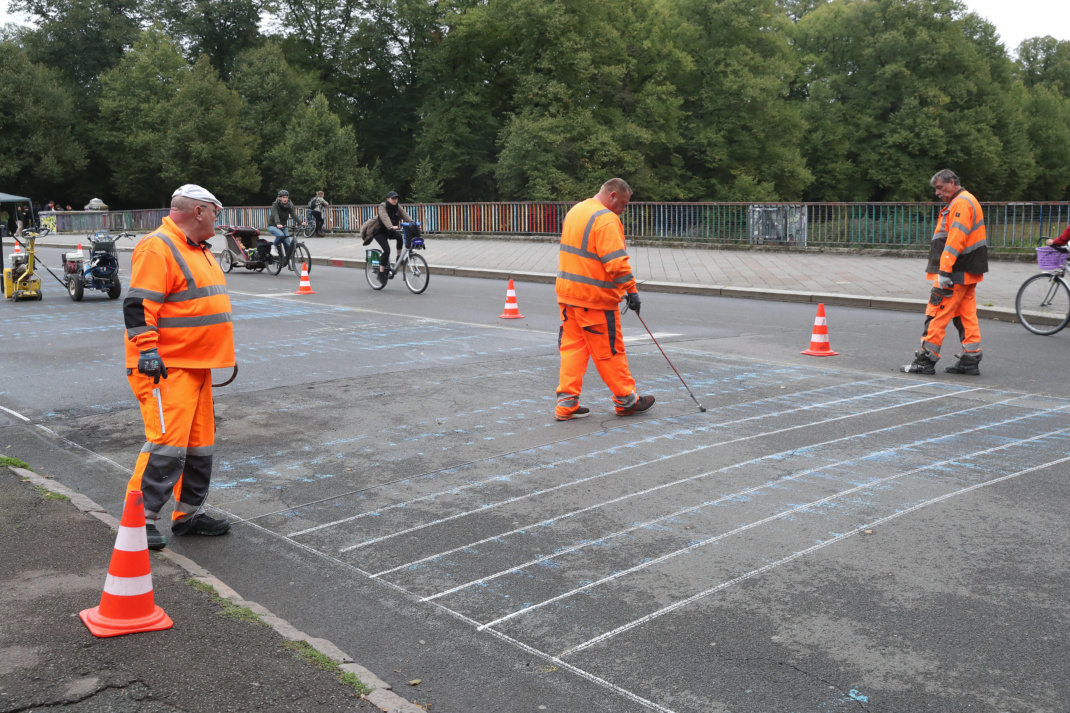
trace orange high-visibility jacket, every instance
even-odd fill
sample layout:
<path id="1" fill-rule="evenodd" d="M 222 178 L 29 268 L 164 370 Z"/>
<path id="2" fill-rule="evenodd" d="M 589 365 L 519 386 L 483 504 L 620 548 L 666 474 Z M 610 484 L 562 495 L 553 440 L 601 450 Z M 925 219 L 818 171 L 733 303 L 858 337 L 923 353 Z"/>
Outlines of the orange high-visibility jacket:
<path id="1" fill-rule="evenodd" d="M 571 208 L 565 217 L 559 252 L 559 268 L 556 281 L 556 291 L 559 303 L 599 310 L 615 309 L 625 293 L 637 291 L 626 249 L 623 227 L 619 217 L 593 197 Z"/>
<path id="2" fill-rule="evenodd" d="M 974 196 L 963 189 L 959 191 L 946 207 L 940 213 L 932 241 L 927 269 L 927 278 L 934 281 L 938 275 L 950 276 L 954 284 L 973 284 L 981 282 L 988 269 L 986 230 L 981 206 Z"/>
<path id="3" fill-rule="evenodd" d="M 189 240 L 170 218 L 165 217 L 159 229 L 141 240 L 133 252 L 131 283 L 123 307 L 126 330 L 126 368 L 136 368 L 140 351 L 156 347 L 166 367 L 187 368 L 215 368 L 235 365 L 231 308 L 223 273 L 206 243 L 195 243 Z"/>

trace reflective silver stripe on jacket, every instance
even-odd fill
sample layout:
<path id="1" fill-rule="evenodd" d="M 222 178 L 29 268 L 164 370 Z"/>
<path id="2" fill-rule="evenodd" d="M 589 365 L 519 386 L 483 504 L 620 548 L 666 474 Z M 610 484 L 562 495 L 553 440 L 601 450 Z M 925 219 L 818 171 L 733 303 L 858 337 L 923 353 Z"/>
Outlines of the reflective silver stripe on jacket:
<path id="1" fill-rule="evenodd" d="M 983 239 L 971 245 L 966 247 L 962 252 L 962 254 L 967 254 L 983 247 L 987 247 L 987 239 Z"/>
<path id="2" fill-rule="evenodd" d="M 131 338 L 147 332 L 158 332 L 157 327 L 152 325 L 143 325 L 145 326 L 136 327 L 128 329 L 128 338 Z"/>
<path id="3" fill-rule="evenodd" d="M 611 252 L 605 255 L 600 258 L 602 263 L 604 264 L 616 259 L 623 257 L 627 257 L 627 252 L 623 249 Z"/>
<path id="4" fill-rule="evenodd" d="M 557 278 L 608 289 L 616 289 L 617 285 L 613 282 L 609 282 L 562 271 L 557 272 Z"/>
<path id="5" fill-rule="evenodd" d="M 212 285 L 184 290 L 166 295 L 165 302 L 178 302 L 187 301 L 217 295 L 223 295 L 227 294 L 227 289 L 225 285 L 220 284 L 218 285 Z"/>
<path id="6" fill-rule="evenodd" d="M 200 327 L 232 322 L 232 316 L 230 312 L 223 312 L 214 314 L 191 317 L 178 317 L 162 318 L 158 320 L 158 327 L 162 329 L 177 328 L 187 328 Z"/>
<path id="7" fill-rule="evenodd" d="M 163 240 L 171 252 L 185 279 L 188 288 L 196 288 L 197 284 L 188 265 L 179 252 L 177 248 L 169 237 L 157 233 Z"/>
<path id="8" fill-rule="evenodd" d="M 940 239 L 946 239 L 947 235 L 948 235 L 947 231 L 936 231 L 933 236 L 932 241 L 934 242 Z"/>
<path id="9" fill-rule="evenodd" d="M 621 285 L 625 284 L 634 279 L 632 272 L 626 275 L 615 278 L 613 282 L 617 285 Z"/>
<path id="10" fill-rule="evenodd" d="M 559 251 L 577 255 L 582 257 L 596 260 L 600 260 L 600 257 L 595 253 L 562 243 L 560 246 Z"/>
<path id="11" fill-rule="evenodd" d="M 585 251 L 587 251 L 589 239 L 589 235 L 597 218 L 604 214 L 612 212 L 604 208 L 603 209 L 596 211 L 590 218 L 585 228 L 580 248 Z"/>
<path id="12" fill-rule="evenodd" d="M 127 299 L 147 299 L 159 303 L 165 302 L 166 294 L 141 288 L 129 288 L 127 292 Z"/>

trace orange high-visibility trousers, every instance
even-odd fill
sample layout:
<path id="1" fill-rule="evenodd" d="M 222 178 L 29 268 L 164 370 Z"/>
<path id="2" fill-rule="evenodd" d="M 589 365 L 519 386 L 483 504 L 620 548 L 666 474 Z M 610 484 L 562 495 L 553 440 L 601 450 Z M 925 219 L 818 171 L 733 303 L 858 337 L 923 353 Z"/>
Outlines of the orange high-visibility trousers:
<path id="1" fill-rule="evenodd" d="M 951 289 L 942 289 L 934 286 L 929 303 L 926 308 L 926 319 L 921 346 L 939 357 L 947 326 L 951 322 L 957 329 L 964 354 L 981 352 L 981 338 L 977 316 L 976 301 L 976 284 L 965 285 L 956 283 Z"/>
<path id="2" fill-rule="evenodd" d="M 133 370 L 128 376 L 131 387 L 139 402 L 144 425 L 146 441 L 138 457 L 134 473 L 128 483 L 127 490 L 143 490 L 146 519 L 155 520 L 173 492 L 176 502 L 171 520 L 180 520 L 199 513 L 207 496 L 211 476 L 214 441 L 214 409 L 211 386 L 211 369 L 168 368 L 168 378 L 154 384 L 153 379 Z"/>
<path id="3" fill-rule="evenodd" d="M 561 359 L 556 410 L 556 417 L 566 419 L 577 410 L 589 359 L 593 358 L 597 371 L 613 395 L 613 401 L 618 412 L 631 408 L 636 402 L 635 383 L 628 366 L 620 322 L 620 315 L 615 309 L 604 311 L 560 304 L 562 322 L 558 342 Z"/>

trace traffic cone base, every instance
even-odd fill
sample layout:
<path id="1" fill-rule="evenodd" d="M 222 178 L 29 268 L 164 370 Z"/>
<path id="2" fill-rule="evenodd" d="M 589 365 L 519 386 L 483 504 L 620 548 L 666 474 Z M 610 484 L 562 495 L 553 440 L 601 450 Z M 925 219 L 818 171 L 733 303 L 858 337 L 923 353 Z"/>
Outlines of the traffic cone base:
<path id="1" fill-rule="evenodd" d="M 299 285 L 299 290 L 293 294 L 299 295 L 316 294 L 316 292 L 311 289 L 311 285 L 309 275 L 307 268 L 307 263 L 302 263 L 302 272 Z"/>
<path id="2" fill-rule="evenodd" d="M 801 352 L 800 354 L 816 356 L 835 356 L 839 354 L 831 349 L 825 312 L 823 302 L 818 307 L 809 348 Z"/>
<path id="3" fill-rule="evenodd" d="M 507 296 L 503 314 L 498 318 L 507 319 L 521 319 L 525 317 L 519 311 L 515 292 L 514 281 L 509 278 L 507 290 Z"/>
<path id="4" fill-rule="evenodd" d="M 81 611 L 78 615 L 93 635 L 104 638 L 133 633 L 163 630 L 173 627 L 173 621 L 154 601 L 153 589 L 145 523 L 143 493 L 137 489 L 128 493 L 100 603 L 97 607 Z"/>

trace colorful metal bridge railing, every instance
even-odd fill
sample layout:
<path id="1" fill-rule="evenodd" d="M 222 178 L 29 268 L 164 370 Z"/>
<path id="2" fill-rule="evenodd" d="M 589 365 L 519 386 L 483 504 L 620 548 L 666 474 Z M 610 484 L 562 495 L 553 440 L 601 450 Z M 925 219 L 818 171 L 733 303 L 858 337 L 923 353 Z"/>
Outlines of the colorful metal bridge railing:
<path id="1" fill-rule="evenodd" d="M 787 204 L 714 203 L 655 203 L 637 202 L 629 205 L 621 218 L 630 239 L 727 245 L 752 243 L 747 214 L 754 206 L 792 206 L 805 212 L 806 244 L 813 246 L 922 246 L 928 244 L 941 204 L 931 203 L 809 203 Z M 517 236 L 549 236 L 559 234 L 564 217 L 573 202 L 504 202 L 500 203 L 458 203 L 405 205 L 407 211 L 430 233 Z M 1031 247 L 1042 237 L 1054 237 L 1070 223 L 1070 202 L 982 203 L 990 246 L 999 247 Z M 58 232 L 91 232 L 95 230 L 152 230 L 168 212 L 164 209 L 127 211 L 42 213 L 42 217 L 54 216 Z M 325 217 L 327 228 L 339 233 L 356 233 L 363 222 L 375 215 L 376 205 L 331 205 Z M 269 207 L 234 207 L 224 209 L 219 223 L 265 228 Z"/>

